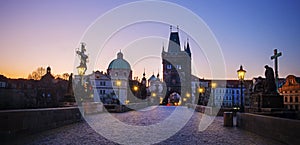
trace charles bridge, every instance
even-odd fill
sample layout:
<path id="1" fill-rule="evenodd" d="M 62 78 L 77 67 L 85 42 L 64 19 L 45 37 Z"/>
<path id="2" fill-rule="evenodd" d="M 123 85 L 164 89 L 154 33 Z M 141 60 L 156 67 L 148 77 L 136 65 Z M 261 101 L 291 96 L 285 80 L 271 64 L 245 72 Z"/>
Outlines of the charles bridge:
<path id="1" fill-rule="evenodd" d="M 263 119 L 251 118 L 257 123 L 260 121 L 268 123 L 255 124 L 261 128 L 260 132 L 264 133 L 266 132 L 276 137 L 276 133 L 272 134 L 272 131 L 276 132 L 276 129 L 267 130 L 276 127 L 283 132 L 280 134 L 283 139 L 271 137 L 265 134 L 260 134 L 253 130 L 248 131 L 250 126 L 256 126 L 251 123 L 238 123 L 237 121 L 248 119 L 252 120 L 245 112 L 246 116 L 237 115 L 238 117 L 234 117 L 234 127 L 224 127 L 223 116 L 211 117 L 215 119 L 205 130 L 201 131 L 198 128 L 200 121 L 206 114 L 202 112 L 194 111 L 193 107 L 189 108 L 186 106 L 151 106 L 142 110 L 136 111 L 130 111 L 122 113 L 109 113 L 105 112 L 81 116 L 77 107 L 73 107 L 49 109 L 37 109 L 18 111 L 14 110 L 1 112 L 1 139 L 3 144 L 118 144 L 109 139 L 105 138 L 108 134 L 97 133 L 103 125 L 108 126 L 113 135 L 125 139 L 129 136 L 133 136 L 138 134 L 133 130 L 128 130 L 124 133 L 118 132 L 117 125 L 113 122 L 106 119 L 109 115 L 126 124 L 134 126 L 150 126 L 164 120 L 176 109 L 187 109 L 192 115 L 188 121 L 180 130 L 170 137 L 160 142 L 151 140 L 162 135 L 168 128 L 161 128 L 161 134 L 151 134 L 146 138 L 135 140 L 124 140 L 121 144 L 147 144 L 151 143 L 160 144 L 264 144 L 262 145 L 270 144 L 275 145 L 286 144 L 295 144 L 299 143 L 299 135 L 290 136 L 291 140 L 286 141 L 290 134 L 286 134 L 288 130 L 283 130 L 284 126 L 291 130 L 291 134 L 300 129 L 296 126 L 298 122 L 289 122 L 288 119 L 284 119 L 285 124 L 277 124 L 264 118 Z"/>

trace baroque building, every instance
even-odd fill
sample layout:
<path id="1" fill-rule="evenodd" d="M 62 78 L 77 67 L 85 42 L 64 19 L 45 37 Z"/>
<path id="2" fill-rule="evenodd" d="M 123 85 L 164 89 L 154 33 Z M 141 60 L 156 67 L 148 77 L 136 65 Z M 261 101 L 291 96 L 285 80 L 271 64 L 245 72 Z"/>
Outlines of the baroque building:
<path id="1" fill-rule="evenodd" d="M 114 88 L 114 92 L 117 92 L 117 96 L 120 102 L 120 103 L 125 104 L 129 91 L 128 91 L 130 87 L 129 86 L 129 80 L 132 80 L 132 72 L 130 64 L 123 58 L 123 54 L 121 51 L 117 54 L 117 58 L 111 61 L 108 67 L 107 72 L 111 79 L 113 90 Z"/>
<path id="2" fill-rule="evenodd" d="M 294 110 L 299 111 L 300 109 L 300 77 L 297 77 L 293 75 L 288 75 L 285 82 L 279 90 L 280 94 L 283 95 L 284 99 L 284 107 L 290 110 Z"/>

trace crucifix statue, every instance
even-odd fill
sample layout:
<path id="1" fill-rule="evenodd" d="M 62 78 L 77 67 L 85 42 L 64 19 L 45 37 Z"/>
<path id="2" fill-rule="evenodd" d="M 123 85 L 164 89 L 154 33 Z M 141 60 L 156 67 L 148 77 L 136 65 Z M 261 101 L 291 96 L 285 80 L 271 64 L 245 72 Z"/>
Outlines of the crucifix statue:
<path id="1" fill-rule="evenodd" d="M 277 89 L 278 89 L 279 85 L 278 87 L 278 57 L 282 56 L 282 53 L 281 52 L 277 53 L 277 49 L 274 49 L 274 54 L 275 55 L 271 56 L 271 60 L 273 60 L 274 58 L 275 64 L 274 62 L 275 70 L 275 81 Z"/>

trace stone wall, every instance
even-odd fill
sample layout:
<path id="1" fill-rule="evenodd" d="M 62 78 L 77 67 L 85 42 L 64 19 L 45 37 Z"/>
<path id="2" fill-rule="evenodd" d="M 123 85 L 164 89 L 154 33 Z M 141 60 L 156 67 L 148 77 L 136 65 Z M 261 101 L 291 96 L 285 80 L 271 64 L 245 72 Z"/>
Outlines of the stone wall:
<path id="1" fill-rule="evenodd" d="M 22 136 L 38 132 L 55 128 L 76 122 L 81 121 L 82 119 L 79 109 L 76 107 L 66 107 L 64 108 L 54 108 L 36 109 L 4 110 L 0 111 L 0 140 L 6 141 Z"/>
<path id="2" fill-rule="evenodd" d="M 215 108 L 207 106 L 199 105 L 191 104 L 187 104 L 188 109 L 189 108 L 191 108 L 195 109 L 196 112 L 199 112 L 204 113 L 208 115 L 217 116 L 223 116 L 224 112 L 232 112 L 234 116 L 236 116 L 236 112 L 237 112 L 239 111 L 231 108 Z"/>
<path id="3" fill-rule="evenodd" d="M 280 141 L 287 144 L 295 144 L 295 145 L 300 143 L 300 122 L 299 120 L 295 120 L 282 118 L 267 116 L 254 114 L 246 113 L 238 113 L 237 116 L 237 126 L 241 128 L 255 133 L 276 140 Z"/>

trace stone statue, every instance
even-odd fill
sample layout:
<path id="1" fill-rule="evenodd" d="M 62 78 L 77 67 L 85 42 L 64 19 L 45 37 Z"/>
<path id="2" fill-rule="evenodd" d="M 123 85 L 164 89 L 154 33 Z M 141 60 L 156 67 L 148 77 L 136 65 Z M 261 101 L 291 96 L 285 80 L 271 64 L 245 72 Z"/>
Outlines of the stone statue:
<path id="1" fill-rule="evenodd" d="M 87 65 L 86 65 L 88 58 L 89 57 L 85 54 L 86 48 L 85 47 L 85 43 L 81 43 L 81 50 L 79 51 L 78 49 L 76 52 L 79 57 L 80 57 L 80 62 L 81 60 L 80 65 L 80 66 L 84 67 L 86 71 L 87 67 Z"/>
<path id="2" fill-rule="evenodd" d="M 74 96 L 73 88 L 72 84 L 73 74 L 72 72 L 69 77 L 68 84 L 67 93 L 71 95 L 72 96 Z"/>
<path id="3" fill-rule="evenodd" d="M 260 76 L 255 80 L 253 90 L 254 93 L 264 92 L 264 85 L 263 81 L 264 81 L 262 77 Z"/>
<path id="4" fill-rule="evenodd" d="M 266 79 L 264 85 L 264 93 L 277 93 L 276 85 L 275 81 L 274 72 L 272 68 L 267 65 L 265 67 L 266 71 L 265 69 L 265 75 Z"/>

